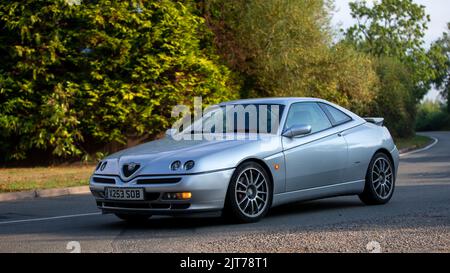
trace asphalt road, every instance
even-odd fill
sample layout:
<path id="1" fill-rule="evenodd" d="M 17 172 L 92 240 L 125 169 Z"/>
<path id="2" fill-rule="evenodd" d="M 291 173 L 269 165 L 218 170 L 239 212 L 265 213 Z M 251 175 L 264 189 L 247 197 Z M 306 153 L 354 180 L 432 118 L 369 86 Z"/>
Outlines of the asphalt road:
<path id="1" fill-rule="evenodd" d="M 100 215 L 95 206 L 93 198 L 87 195 L 47 198 L 0 203 L 0 252 L 71 252 L 67 248 L 70 241 L 78 242 L 82 252 L 366 252 L 373 250 L 384 252 L 450 252 L 450 132 L 427 133 L 440 141 L 431 149 L 402 157 L 395 194 L 391 202 L 383 206 L 364 206 L 356 196 L 342 197 L 287 205 L 273 209 L 269 215 L 259 223 L 240 225 L 228 224 L 219 218 L 211 217 L 190 217 L 184 218 L 156 217 L 149 220 L 146 224 L 137 226 L 125 224 L 111 215 Z"/>

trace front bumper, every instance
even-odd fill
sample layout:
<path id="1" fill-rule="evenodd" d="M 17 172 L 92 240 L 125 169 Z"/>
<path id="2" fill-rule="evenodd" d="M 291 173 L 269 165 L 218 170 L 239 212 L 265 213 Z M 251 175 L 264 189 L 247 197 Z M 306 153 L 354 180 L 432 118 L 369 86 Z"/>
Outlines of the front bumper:
<path id="1" fill-rule="evenodd" d="M 395 171 L 395 176 L 397 176 L 399 165 L 399 158 L 400 160 L 399 152 L 396 146 L 393 146 L 395 147 L 391 150 L 390 154 L 391 153 L 394 163 Z"/>
<path id="2" fill-rule="evenodd" d="M 90 189 L 96 200 L 98 207 L 105 213 L 122 213 L 168 215 L 222 210 L 224 206 L 226 194 L 229 182 L 233 173 L 234 169 L 228 169 L 219 171 L 188 175 L 168 176 L 141 176 L 134 178 L 128 182 L 123 182 L 119 176 L 104 176 L 95 174 L 90 179 Z M 131 188 L 143 188 L 145 193 L 145 200 L 141 201 L 118 201 L 105 199 L 104 194 L 106 187 Z M 187 200 L 165 200 L 163 197 L 165 193 L 174 193 L 176 192 L 192 192 L 192 197 Z"/>

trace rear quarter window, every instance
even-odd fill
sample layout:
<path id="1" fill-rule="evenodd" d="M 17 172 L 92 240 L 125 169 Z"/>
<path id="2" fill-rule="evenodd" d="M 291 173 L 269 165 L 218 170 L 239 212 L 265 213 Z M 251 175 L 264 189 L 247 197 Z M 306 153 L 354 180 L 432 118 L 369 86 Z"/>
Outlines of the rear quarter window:
<path id="1" fill-rule="evenodd" d="M 348 122 L 352 120 L 352 118 L 343 112 L 332 106 L 327 104 L 321 103 L 320 102 L 321 107 L 330 114 L 330 115 L 332 119 L 333 125 L 339 125 Z"/>

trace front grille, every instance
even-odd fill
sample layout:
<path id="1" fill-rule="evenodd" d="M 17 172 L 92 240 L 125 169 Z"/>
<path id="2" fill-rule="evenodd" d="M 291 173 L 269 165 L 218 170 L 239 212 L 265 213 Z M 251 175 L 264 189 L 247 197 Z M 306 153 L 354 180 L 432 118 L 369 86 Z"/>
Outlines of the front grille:
<path id="1" fill-rule="evenodd" d="M 151 203 L 151 208 L 158 209 L 169 209 L 171 205 L 170 203 L 153 203 L 152 205 Z"/>
<path id="2" fill-rule="evenodd" d="M 186 209 L 190 207 L 190 204 L 189 203 L 186 203 L 182 204 L 173 204 L 171 205 L 171 209 Z"/>
<path id="3" fill-rule="evenodd" d="M 94 176 L 93 181 L 97 183 L 108 184 L 115 184 L 115 180 L 111 178 L 95 177 Z"/>
<path id="4" fill-rule="evenodd" d="M 132 163 L 128 163 L 130 164 L 124 164 L 122 168 L 123 174 L 126 176 L 124 177 L 128 177 L 130 176 L 138 170 L 140 166 L 140 164 Z"/>
<path id="5" fill-rule="evenodd" d="M 145 192 L 145 200 L 148 201 L 153 201 L 157 200 L 160 196 L 161 193 L 157 192 Z"/>
<path id="6" fill-rule="evenodd" d="M 136 183 L 137 184 L 141 185 L 146 184 L 163 184 L 176 183 L 182 180 L 180 179 L 182 178 L 147 178 L 145 179 L 138 179 Z"/>

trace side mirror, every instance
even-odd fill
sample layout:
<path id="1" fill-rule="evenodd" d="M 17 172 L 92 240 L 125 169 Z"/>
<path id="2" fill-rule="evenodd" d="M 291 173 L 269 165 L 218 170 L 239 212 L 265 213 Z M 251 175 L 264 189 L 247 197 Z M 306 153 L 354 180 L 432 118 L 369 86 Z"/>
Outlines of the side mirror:
<path id="1" fill-rule="evenodd" d="M 292 138 L 297 136 L 309 134 L 311 131 L 311 125 L 295 125 L 291 127 L 286 129 L 287 130 L 283 131 L 282 135 L 286 137 Z"/>

